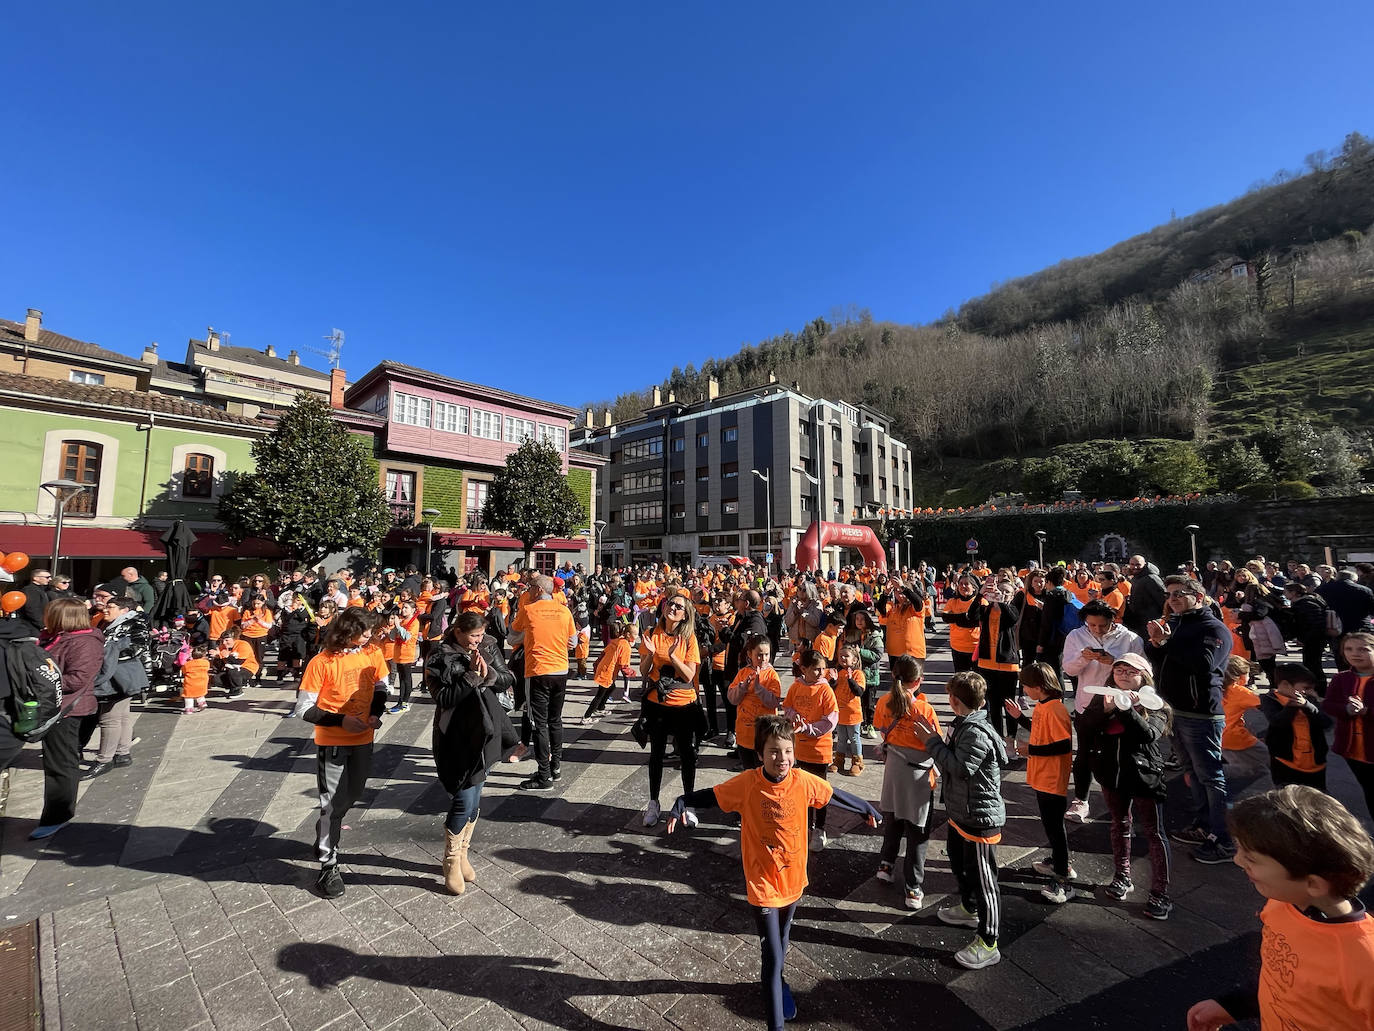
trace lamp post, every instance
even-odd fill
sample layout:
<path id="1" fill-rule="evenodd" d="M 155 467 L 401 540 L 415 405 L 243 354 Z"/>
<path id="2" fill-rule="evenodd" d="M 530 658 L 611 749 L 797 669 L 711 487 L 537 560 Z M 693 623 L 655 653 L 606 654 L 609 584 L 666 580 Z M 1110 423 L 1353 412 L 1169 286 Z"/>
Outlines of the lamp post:
<path id="1" fill-rule="evenodd" d="M 71 500 L 90 488 L 90 484 L 83 484 L 70 479 L 60 479 L 42 483 L 41 487 L 53 497 L 55 502 L 55 529 L 52 553 L 51 571 L 55 578 L 57 574 L 60 551 L 60 543 L 66 506 Z M 72 492 L 64 497 L 66 491 Z"/>
<path id="2" fill-rule="evenodd" d="M 600 541 L 601 535 L 608 524 L 605 520 L 597 519 L 593 523 L 594 535 L 594 546 L 596 550 L 592 563 L 594 573 L 595 567 L 601 561 L 600 548 Z"/>
<path id="3" fill-rule="evenodd" d="M 773 553 L 771 507 L 771 466 L 765 470 L 751 469 L 752 474 L 760 479 L 765 484 L 766 498 L 766 516 L 767 542 L 764 555 L 768 556 Z M 772 564 L 766 558 L 765 565 L 766 570 L 771 576 Z"/>
<path id="4" fill-rule="evenodd" d="M 1045 565 L 1044 552 L 1044 546 L 1047 539 L 1047 533 L 1043 530 L 1038 530 L 1033 533 L 1038 543 L 1039 565 L 1040 569 L 1044 569 Z"/>
<path id="5" fill-rule="evenodd" d="M 808 480 L 814 488 L 815 508 L 813 519 L 817 528 L 817 546 L 816 567 L 818 573 L 821 568 L 821 514 L 819 509 L 820 501 L 820 479 L 807 472 L 799 466 L 792 466 L 791 471 L 798 474 Z"/>
<path id="6" fill-rule="evenodd" d="M 905 568 L 910 569 L 912 566 L 912 559 L 911 542 L 913 539 L 913 535 L 909 533 L 905 533 L 902 538 L 906 543 L 905 549 L 906 555 L 906 559 Z"/>
<path id="7" fill-rule="evenodd" d="M 1197 524 L 1188 524 L 1184 529 L 1189 533 L 1192 562 L 1195 571 L 1197 570 L 1198 564 L 1196 542 L 1196 534 L 1200 528 Z"/>
<path id="8" fill-rule="evenodd" d="M 433 508 L 423 508 L 421 514 L 425 517 L 426 537 L 424 576 L 432 576 L 432 548 L 433 530 L 432 519 L 442 514 L 440 510 Z"/>

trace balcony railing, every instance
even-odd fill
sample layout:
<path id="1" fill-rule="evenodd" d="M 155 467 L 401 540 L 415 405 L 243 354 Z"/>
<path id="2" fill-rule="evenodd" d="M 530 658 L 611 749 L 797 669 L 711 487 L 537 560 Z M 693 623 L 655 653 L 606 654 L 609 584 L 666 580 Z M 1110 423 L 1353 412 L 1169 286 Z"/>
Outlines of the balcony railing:
<path id="1" fill-rule="evenodd" d="M 413 502 L 394 502 L 389 505 L 392 516 L 393 526 L 408 527 L 415 524 L 415 506 Z"/>
<path id="2" fill-rule="evenodd" d="M 484 522 L 481 510 L 476 511 L 470 511 L 465 514 L 464 526 L 467 531 L 481 531 L 489 529 Z"/>

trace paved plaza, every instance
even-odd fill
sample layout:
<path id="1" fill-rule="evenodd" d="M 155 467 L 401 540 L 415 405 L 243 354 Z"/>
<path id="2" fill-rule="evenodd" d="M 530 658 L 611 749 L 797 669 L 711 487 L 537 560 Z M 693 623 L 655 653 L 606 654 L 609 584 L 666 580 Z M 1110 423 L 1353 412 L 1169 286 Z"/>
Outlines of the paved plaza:
<path id="1" fill-rule="evenodd" d="M 344 898 L 327 902 L 311 894 L 316 762 L 308 724 L 286 718 L 294 692 L 265 686 L 190 718 L 160 705 L 138 715 L 134 765 L 84 784 L 76 822 L 45 843 L 27 841 L 41 804 L 42 776 L 34 749 L 14 772 L 3 828 L 0 924 L 36 923 L 43 1027 L 65 1031 L 138 1027 L 139 1031 L 269 1031 L 551 1028 L 727 1029 L 760 1026 L 759 947 L 743 892 L 737 836 L 721 813 L 704 813 L 698 830 L 673 836 L 642 827 L 648 760 L 628 734 L 633 708 L 623 705 L 597 726 L 578 727 L 590 685 L 577 681 L 569 692 L 563 780 L 549 793 L 515 791 L 531 764 L 501 764 L 489 778 L 472 850 L 479 882 L 460 898 L 442 893 L 439 869 L 447 798 L 435 779 L 429 752 L 431 710 L 427 700 L 387 722 L 378 736 L 373 787 L 343 833 Z M 922 912 L 904 911 L 899 887 L 873 878 L 880 835 L 844 812 L 831 814 L 831 846 L 810 860 L 811 885 L 799 906 L 786 972 L 798 998 L 797 1028 L 1122 1029 L 1180 1028 L 1188 1005 L 1254 975 L 1259 899 L 1236 867 L 1205 867 L 1174 850 L 1172 919 L 1158 923 L 1142 917 L 1143 889 L 1120 905 L 1100 892 L 1112 872 L 1106 822 L 1099 819 L 1069 834 L 1087 895 L 1058 908 L 1043 901 L 1029 863 L 1047 855 L 1021 761 L 1006 776 L 1009 819 L 1000 853 L 1004 907 L 1001 965 L 970 973 L 951 959 L 972 932 L 942 926 L 933 915 L 954 885 L 936 828 Z M 725 779 L 732 759 L 710 744 L 703 750 L 699 787 Z M 948 651 L 933 654 L 928 688 L 944 720 Z M 882 765 L 871 761 L 862 777 L 839 781 L 871 801 L 878 797 Z M 1358 795 L 1338 759 L 1332 766 L 1334 791 L 1349 802 Z M 675 768 L 665 777 L 665 807 L 681 789 Z"/>

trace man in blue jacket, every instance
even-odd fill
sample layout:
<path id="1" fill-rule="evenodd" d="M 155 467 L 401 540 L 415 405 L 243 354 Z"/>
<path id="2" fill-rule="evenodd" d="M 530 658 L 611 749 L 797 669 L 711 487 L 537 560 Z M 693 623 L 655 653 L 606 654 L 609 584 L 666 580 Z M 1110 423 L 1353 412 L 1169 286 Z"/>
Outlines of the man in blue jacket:
<path id="1" fill-rule="evenodd" d="M 1222 699 L 1225 668 L 1231 652 L 1232 640 L 1229 630 L 1211 608 L 1201 583 L 1190 577 L 1175 574 L 1164 579 L 1167 618 L 1147 623 L 1149 641 L 1146 652 L 1154 667 L 1157 690 L 1173 710 L 1173 746 L 1188 783 L 1194 802 L 1191 826 L 1170 835 L 1175 841 L 1196 846 L 1192 858 L 1207 864 L 1230 863 L 1236 851 L 1226 827 L 1227 793 L 1221 739 L 1225 720 Z"/>

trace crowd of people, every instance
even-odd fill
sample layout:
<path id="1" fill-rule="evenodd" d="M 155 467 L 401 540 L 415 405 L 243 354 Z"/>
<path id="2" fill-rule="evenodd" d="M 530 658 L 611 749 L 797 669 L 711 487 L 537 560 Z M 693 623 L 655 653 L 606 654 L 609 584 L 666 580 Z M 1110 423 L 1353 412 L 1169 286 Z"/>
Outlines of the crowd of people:
<path id="1" fill-rule="evenodd" d="M 883 830 L 876 879 L 901 885 L 903 907 L 923 909 L 926 850 L 940 813 L 958 896 L 934 915 L 976 933 L 954 960 L 973 970 L 999 962 L 998 845 L 1007 816 L 1001 774 L 1022 759 L 1050 854 L 1035 865 L 1047 904 L 1064 905 L 1079 893 L 1065 823 L 1090 820 L 1090 786 L 1097 781 L 1110 825 L 1114 877 L 1102 890 L 1114 901 L 1133 895 L 1132 834 L 1145 838 L 1151 867 L 1142 915 L 1169 919 L 1171 839 L 1202 864 L 1238 863 L 1268 898 L 1265 923 L 1302 921 L 1359 926 L 1340 945 L 1374 984 L 1374 932 L 1355 895 L 1374 869 L 1374 849 L 1360 824 L 1324 794 L 1329 756 L 1341 757 L 1374 807 L 1374 719 L 1368 704 L 1374 666 L 1374 568 L 1216 562 L 1167 574 L 1137 555 L 1122 566 L 1106 562 L 994 569 L 983 564 L 771 574 L 757 567 L 585 569 L 430 577 L 415 569 L 307 571 L 207 581 L 189 610 L 153 627 L 148 624 L 160 588 L 132 567 L 82 600 L 48 570 L 32 570 L 21 605 L 0 626 L 5 641 L 36 639 L 62 673 L 62 717 L 43 739 L 45 806 L 33 838 L 51 836 L 73 818 L 83 750 L 99 728 L 101 744 L 84 777 L 131 765 L 131 705 L 157 677 L 174 677 L 182 714 L 205 713 L 212 697 L 236 698 L 268 673 L 296 692 L 290 713 L 312 724 L 318 755 L 317 892 L 333 899 L 347 890 L 337 864 L 345 816 L 368 784 L 374 735 L 386 716 L 403 716 L 421 693 L 433 702 L 432 746 L 439 779 L 449 794 L 442 876 L 447 891 L 460 895 L 477 879 L 469 858 L 487 775 L 499 763 L 535 763 L 520 790 L 552 791 L 563 776 L 563 714 L 570 677 L 593 682 L 584 724 L 629 704 L 630 733 L 648 755 L 643 826 L 693 827 L 708 808 L 739 814 L 745 880 L 762 942 L 764 995 L 772 1028 L 796 1009 L 782 972 L 793 912 L 805 886 L 808 857 L 827 848 L 827 807 L 855 811 Z M 1297 998 L 1265 981 L 1260 995 L 1199 1004 L 1189 1026 L 1212 1027 Z M 954 672 L 943 686 L 954 718 L 944 727 L 925 692 L 928 639 L 946 633 Z M 831 777 L 863 775 L 866 759 L 883 764 L 877 805 L 835 787 Z M 712 790 L 695 787 L 702 755 L 736 774 Z M 1275 786 L 1263 805 L 1238 798 L 1238 788 L 1266 772 Z M 1186 804 L 1172 810 L 1167 784 L 1176 769 L 1186 783 Z M 1296 887 L 1269 890 L 1279 877 L 1266 862 L 1310 886 L 1306 903 Z M 0 729 L 0 763 L 10 763 L 24 740 Z M 682 780 L 675 800 L 662 794 L 670 766 Z M 1348 1004 L 1373 1021 L 1374 1007 L 1363 994 Z"/>

